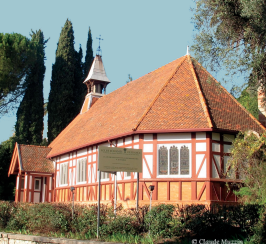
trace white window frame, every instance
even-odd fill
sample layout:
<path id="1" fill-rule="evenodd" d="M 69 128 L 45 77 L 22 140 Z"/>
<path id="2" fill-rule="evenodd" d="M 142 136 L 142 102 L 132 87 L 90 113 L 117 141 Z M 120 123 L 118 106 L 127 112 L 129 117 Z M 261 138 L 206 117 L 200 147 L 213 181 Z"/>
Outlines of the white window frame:
<path id="1" fill-rule="evenodd" d="M 124 179 L 131 179 L 131 173 L 133 172 L 124 172 Z M 127 176 L 127 173 L 130 173 L 130 176 Z"/>
<path id="2" fill-rule="evenodd" d="M 68 162 L 64 163 L 61 163 L 60 166 L 59 183 L 59 185 L 62 186 L 67 186 L 68 184 Z"/>
<path id="3" fill-rule="evenodd" d="M 157 178 L 191 178 L 192 176 L 192 148 L 191 143 L 168 143 L 164 144 L 158 144 L 157 147 Z M 188 147 L 189 151 L 189 174 L 187 175 L 181 175 L 180 172 L 180 167 L 179 170 L 179 174 L 177 175 L 171 175 L 169 174 L 170 168 L 170 163 L 169 150 L 172 146 L 176 146 L 178 148 L 179 152 L 179 168 L 180 166 L 180 150 L 182 146 L 184 146 Z M 165 146 L 168 150 L 168 174 L 166 175 L 160 175 L 159 172 L 159 150 L 161 146 Z"/>
<path id="4" fill-rule="evenodd" d="M 87 182 L 87 157 L 82 158 L 78 159 L 77 158 L 76 171 L 76 183 L 79 184 L 83 184 Z"/>

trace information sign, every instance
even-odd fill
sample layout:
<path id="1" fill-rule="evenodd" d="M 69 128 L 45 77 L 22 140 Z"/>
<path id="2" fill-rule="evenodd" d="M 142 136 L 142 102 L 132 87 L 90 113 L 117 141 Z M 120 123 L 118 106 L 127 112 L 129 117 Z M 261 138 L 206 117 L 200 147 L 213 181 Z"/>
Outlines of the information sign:
<path id="1" fill-rule="evenodd" d="M 142 172 L 142 150 L 140 149 L 121 148 L 113 147 L 99 146 L 98 151 L 98 169 L 99 171 L 110 172 Z"/>

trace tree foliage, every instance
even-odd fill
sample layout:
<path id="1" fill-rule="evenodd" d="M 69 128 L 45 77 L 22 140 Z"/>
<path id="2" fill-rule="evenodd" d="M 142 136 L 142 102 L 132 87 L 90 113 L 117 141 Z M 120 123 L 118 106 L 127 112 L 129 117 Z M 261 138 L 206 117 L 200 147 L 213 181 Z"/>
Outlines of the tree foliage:
<path id="1" fill-rule="evenodd" d="M 45 66 L 44 62 L 45 58 L 45 44 L 48 42 L 44 38 L 43 32 L 41 30 L 31 33 L 32 41 L 37 45 L 37 58 L 33 65 L 32 63 L 30 70 L 27 73 L 25 80 L 27 85 L 23 99 L 21 102 L 17 112 L 17 121 L 15 127 L 16 131 L 16 135 L 19 143 L 28 144 L 33 144 L 38 145 L 42 142 L 43 126 L 44 107 L 43 88 L 43 83 L 45 71 Z"/>
<path id="2" fill-rule="evenodd" d="M 238 102 L 244 107 L 257 119 L 259 119 L 258 102 L 258 100 L 257 91 L 255 87 L 251 87 L 247 86 L 243 89 L 240 95 L 237 99 Z"/>
<path id="3" fill-rule="evenodd" d="M 13 108 L 24 93 L 24 90 L 26 86 L 24 78 L 26 74 L 29 70 L 32 64 L 36 59 L 36 44 L 24 36 L 16 33 L 8 34 L 7 32 L 6 34 L 0 33 L 0 116 L 1 116 L 7 113 Z"/>
<path id="4" fill-rule="evenodd" d="M 78 113 L 80 111 L 81 101 L 79 100 L 81 96 L 77 97 L 77 95 L 80 91 L 80 85 L 76 85 L 82 83 L 79 77 L 82 77 L 81 70 L 81 57 L 82 59 L 81 50 L 78 54 L 74 48 L 74 33 L 71 21 L 67 19 L 66 23 L 62 29 L 59 40 L 56 52 L 56 59 L 53 65 L 52 70 L 52 78 L 50 83 L 50 87 L 51 87 L 49 96 L 47 109 L 48 111 L 48 141 L 49 143 L 71 122 Z"/>
<path id="5" fill-rule="evenodd" d="M 84 79 L 86 78 L 89 72 L 94 59 L 92 45 L 92 36 L 90 27 L 89 27 L 87 43 L 86 49 L 86 53 L 84 65 Z"/>
<path id="6" fill-rule="evenodd" d="M 265 134 L 260 136 L 255 132 L 250 131 L 243 134 L 241 132 L 233 143 L 233 147 L 231 153 L 231 157 L 229 161 L 228 166 L 232 170 L 229 170 L 228 175 L 233 179 L 243 179 L 242 183 L 239 183 L 240 190 L 236 192 L 236 193 L 244 203 L 261 204 L 266 204 L 266 142 L 266 138 Z"/>
<path id="7" fill-rule="evenodd" d="M 0 199 L 3 200 L 14 200 L 14 190 L 15 186 L 16 176 L 11 175 L 13 176 L 8 177 L 8 171 L 10 164 L 15 144 L 16 140 L 16 138 L 15 137 L 11 137 L 6 141 L 2 142 L 0 145 Z"/>
<path id="8" fill-rule="evenodd" d="M 260 83 L 265 89 L 266 81 L 266 2 L 263 0 L 257 0 L 253 1 L 247 0 L 196 0 L 196 6 L 193 19 L 197 33 L 194 40 L 195 44 L 192 46 L 192 50 L 195 54 L 195 57 L 204 65 L 213 71 L 217 71 L 224 67 L 232 76 L 240 72 L 244 74 L 249 82 L 254 86 Z"/>

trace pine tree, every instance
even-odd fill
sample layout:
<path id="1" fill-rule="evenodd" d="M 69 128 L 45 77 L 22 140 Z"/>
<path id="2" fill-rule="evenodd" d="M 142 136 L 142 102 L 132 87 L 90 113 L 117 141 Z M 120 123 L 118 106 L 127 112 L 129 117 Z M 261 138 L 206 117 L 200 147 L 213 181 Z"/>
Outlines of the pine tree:
<path id="1" fill-rule="evenodd" d="M 48 40 L 44 40 L 43 31 L 39 30 L 31 33 L 32 40 L 36 45 L 36 52 L 37 58 L 35 62 L 31 67 L 25 78 L 26 86 L 25 94 L 21 102 L 17 112 L 17 121 L 15 126 L 16 134 L 19 143 L 30 144 L 34 144 L 38 145 L 42 142 L 44 109 L 43 106 L 44 102 L 43 93 L 43 83 L 45 71 L 46 70 L 44 62 L 45 56 L 45 45 Z"/>
<path id="2" fill-rule="evenodd" d="M 92 38 L 91 31 L 90 27 L 89 27 L 87 43 L 86 56 L 85 55 L 84 71 L 84 77 L 85 75 L 84 79 L 86 78 L 88 74 L 91 67 L 92 63 L 94 59 L 92 45 Z"/>
<path id="3" fill-rule="evenodd" d="M 50 82 L 51 89 L 50 91 L 47 110 L 48 110 L 48 142 L 50 143 L 73 119 L 77 114 L 76 104 L 77 104 L 75 96 L 76 95 L 75 88 L 75 70 L 77 62 L 76 61 L 77 54 L 74 48 L 74 33 L 71 21 L 67 19 L 66 23 L 62 29 L 59 40 L 56 52 L 56 58 L 55 62 L 52 67 L 52 78 Z"/>

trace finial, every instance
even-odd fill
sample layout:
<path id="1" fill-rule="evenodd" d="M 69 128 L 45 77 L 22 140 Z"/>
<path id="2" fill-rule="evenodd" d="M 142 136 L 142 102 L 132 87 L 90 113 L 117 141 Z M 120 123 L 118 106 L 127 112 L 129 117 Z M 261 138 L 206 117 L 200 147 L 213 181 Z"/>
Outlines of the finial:
<path id="1" fill-rule="evenodd" d="M 95 38 L 99 40 L 99 46 L 98 46 L 96 55 L 102 56 L 102 51 L 100 47 L 100 41 L 104 39 L 101 39 L 101 35 L 98 36 L 100 37 Z"/>
<path id="2" fill-rule="evenodd" d="M 189 46 L 187 46 L 187 55 L 191 55 L 189 53 Z"/>

